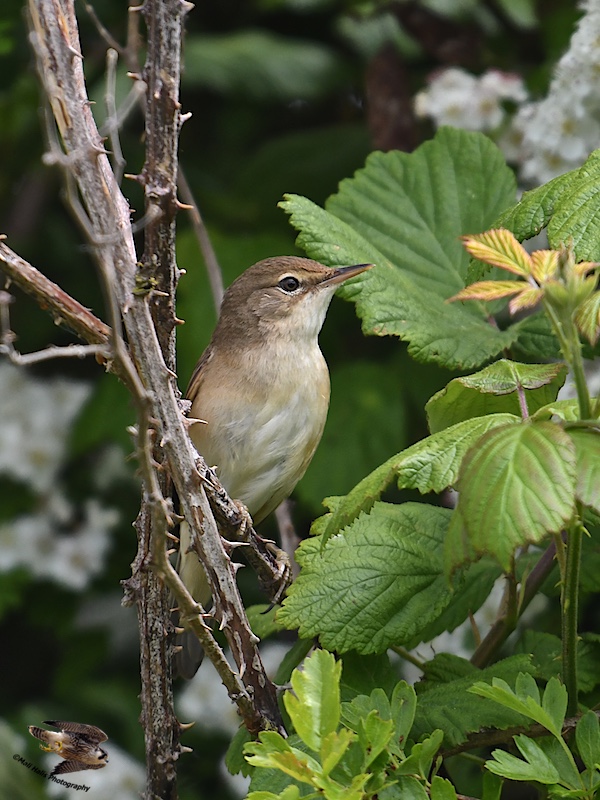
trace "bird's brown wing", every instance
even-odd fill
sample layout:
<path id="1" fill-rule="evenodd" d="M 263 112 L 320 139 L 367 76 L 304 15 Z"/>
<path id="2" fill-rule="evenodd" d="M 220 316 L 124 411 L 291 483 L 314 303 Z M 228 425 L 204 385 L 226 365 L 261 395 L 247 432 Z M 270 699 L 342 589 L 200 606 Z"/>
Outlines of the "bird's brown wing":
<path id="1" fill-rule="evenodd" d="M 94 764 L 88 764 L 84 762 L 72 759 L 70 760 L 62 761 L 55 767 L 51 774 L 52 775 L 56 775 L 93 769 L 98 769 L 103 768 L 106 764 L 106 762 Z"/>
<path id="2" fill-rule="evenodd" d="M 195 367 L 189 382 L 185 393 L 185 397 L 193 401 L 198 392 L 202 379 L 202 371 L 205 366 L 212 357 L 212 347 L 209 345 L 203 353 Z"/>
<path id="3" fill-rule="evenodd" d="M 108 739 L 107 734 L 95 726 L 80 723 L 65 721 L 44 721 L 44 724 L 50 725 L 62 731 L 70 732 L 78 734 L 84 737 L 93 744 L 97 744 Z"/>

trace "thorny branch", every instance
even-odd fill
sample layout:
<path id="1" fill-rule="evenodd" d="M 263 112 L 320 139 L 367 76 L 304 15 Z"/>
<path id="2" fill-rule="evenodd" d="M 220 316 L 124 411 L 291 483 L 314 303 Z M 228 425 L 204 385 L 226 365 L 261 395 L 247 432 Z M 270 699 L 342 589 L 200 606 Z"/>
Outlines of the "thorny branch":
<path id="1" fill-rule="evenodd" d="M 150 312 L 152 286 L 141 292 L 127 204 L 116 182 L 89 107 L 85 89 L 78 35 L 72 0 L 29 0 L 33 25 L 32 42 L 64 148 L 64 158 L 76 181 L 79 194 L 89 220 L 89 229 L 95 255 L 110 282 L 119 306 L 129 344 L 129 351 L 122 346 L 113 359 L 126 374 L 133 369 L 127 383 L 134 388 L 139 412 L 139 455 L 151 508 L 164 535 L 155 538 L 161 545 L 152 549 L 151 565 L 174 593 L 184 617 L 198 634 L 207 653 L 211 657 L 250 729 L 274 728 L 283 731 L 273 686 L 266 675 L 237 590 L 234 567 L 227 556 L 195 465 L 197 456 L 190 442 L 178 404 L 174 376 L 164 363 Z M 231 672 L 204 620 L 204 613 L 185 589 L 168 559 L 165 545 L 167 528 L 173 520 L 168 501 L 157 488 L 157 472 L 150 452 L 155 441 L 160 441 L 179 495 L 184 514 L 194 533 L 239 672 Z M 174 10 L 181 18 L 188 8 L 179 0 L 173 0 Z M 37 298 L 47 302 L 46 296 L 39 293 Z"/>

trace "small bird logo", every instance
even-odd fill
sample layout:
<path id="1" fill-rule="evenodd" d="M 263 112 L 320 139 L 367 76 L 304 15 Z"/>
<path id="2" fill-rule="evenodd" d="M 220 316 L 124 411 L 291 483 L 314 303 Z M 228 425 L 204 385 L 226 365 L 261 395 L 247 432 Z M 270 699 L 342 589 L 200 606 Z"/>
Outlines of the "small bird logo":
<path id="1" fill-rule="evenodd" d="M 44 724 L 57 728 L 59 732 L 49 731 L 36 726 L 29 726 L 28 730 L 32 736 L 47 744 L 40 744 L 40 749 L 58 754 L 64 760 L 55 767 L 51 775 L 55 775 L 91 769 L 101 769 L 108 763 L 108 753 L 97 745 L 109 739 L 102 730 L 94 726 L 72 722 L 60 721 L 44 721 Z"/>

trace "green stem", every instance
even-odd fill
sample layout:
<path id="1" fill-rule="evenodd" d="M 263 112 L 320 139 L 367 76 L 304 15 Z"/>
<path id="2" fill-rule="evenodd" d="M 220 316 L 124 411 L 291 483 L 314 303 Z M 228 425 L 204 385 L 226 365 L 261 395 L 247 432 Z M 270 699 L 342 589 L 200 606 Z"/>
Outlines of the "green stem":
<path id="1" fill-rule="evenodd" d="M 578 705 L 577 658 L 578 630 L 577 632 L 578 617 L 579 583 L 583 529 L 579 517 L 572 525 L 568 533 L 565 578 L 561 591 L 562 619 L 562 677 L 568 693 L 568 702 L 567 715 L 573 715 L 577 713 Z"/>

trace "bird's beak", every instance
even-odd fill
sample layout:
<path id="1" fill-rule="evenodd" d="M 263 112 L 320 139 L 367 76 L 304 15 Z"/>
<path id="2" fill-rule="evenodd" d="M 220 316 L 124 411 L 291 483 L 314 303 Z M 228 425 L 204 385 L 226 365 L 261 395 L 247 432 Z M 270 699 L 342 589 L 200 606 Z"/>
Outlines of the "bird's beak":
<path id="1" fill-rule="evenodd" d="M 338 284 L 343 282 L 350 278 L 355 276 L 373 267 L 374 265 L 370 263 L 362 264 L 344 267 L 340 267 L 335 269 L 332 275 L 325 279 L 319 284 L 322 286 L 327 285 Z"/>

